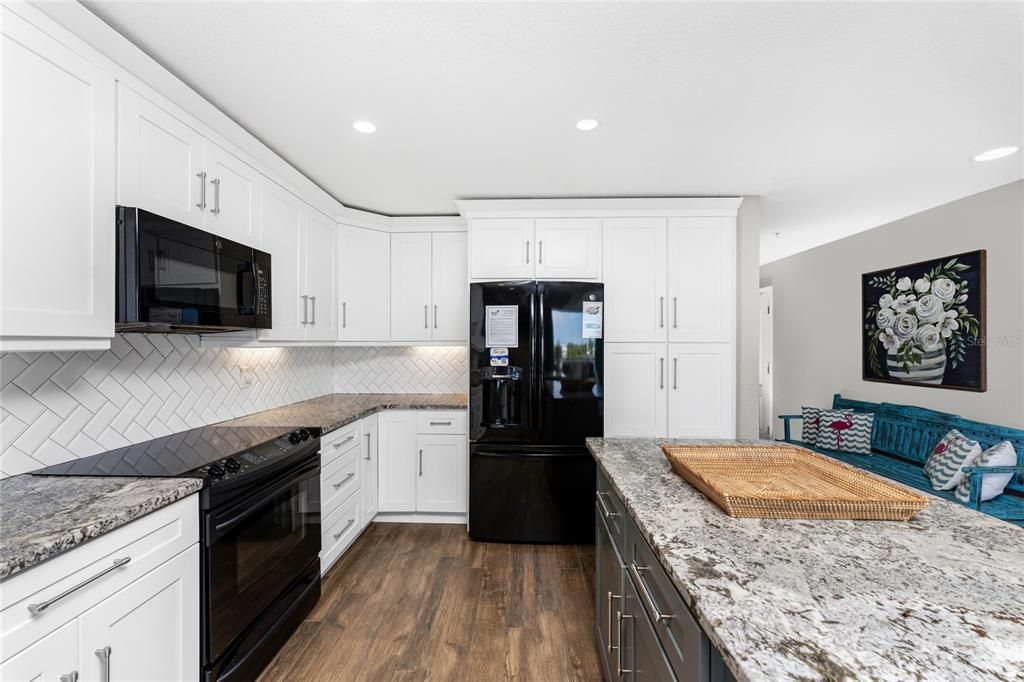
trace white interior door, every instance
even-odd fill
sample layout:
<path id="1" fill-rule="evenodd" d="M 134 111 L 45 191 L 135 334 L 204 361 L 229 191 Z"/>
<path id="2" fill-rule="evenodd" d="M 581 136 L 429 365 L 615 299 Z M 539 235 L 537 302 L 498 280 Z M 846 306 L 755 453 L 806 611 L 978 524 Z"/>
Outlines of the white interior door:
<path id="1" fill-rule="evenodd" d="M 413 413 L 397 411 L 385 411 L 378 414 L 378 439 L 379 512 L 413 512 L 416 508 L 416 481 L 418 464 L 416 446 L 416 419 Z"/>
<path id="2" fill-rule="evenodd" d="M 431 233 L 393 233 L 391 237 L 391 284 L 390 327 L 392 340 L 403 341 L 431 340 L 430 320 L 431 292 Z"/>
<path id="3" fill-rule="evenodd" d="M 537 220 L 535 233 L 537 254 L 536 275 L 537 279 L 596 279 L 600 277 L 601 261 L 601 220 L 594 218 L 550 218 Z"/>
<path id="4" fill-rule="evenodd" d="M 667 356 L 667 347 L 665 343 L 605 343 L 605 404 L 604 433 L 606 437 L 665 437 L 667 433 Z"/>
<path id="5" fill-rule="evenodd" d="M 83 679 L 116 682 L 161 681 L 174 682 L 196 678 L 199 670 L 199 641 L 200 635 L 199 546 L 195 544 L 188 549 L 117 592 L 80 617 L 80 655 Z M 109 677 L 103 677 L 103 656 L 95 653 L 109 647 Z"/>
<path id="6" fill-rule="evenodd" d="M 0 7 L 0 107 L 1 183 L 0 196 L 0 333 L 5 337 L 32 336 L 102 338 L 114 336 L 115 229 L 114 156 L 115 115 L 113 77 L 32 26 L 6 7 Z"/>
<path id="7" fill-rule="evenodd" d="M 69 622 L 44 637 L 0 665 L 0 680 L 43 682 L 55 682 L 74 679 L 73 674 L 79 672 L 79 623 L 77 619 Z"/>
<path id="8" fill-rule="evenodd" d="M 763 439 L 772 439 L 774 422 L 773 413 L 773 386 L 772 373 L 773 351 L 773 290 L 771 286 L 760 289 L 760 330 L 759 361 L 759 437 Z"/>
<path id="9" fill-rule="evenodd" d="M 334 293 L 336 289 L 334 281 L 335 245 L 335 223 L 329 218 L 318 211 L 306 206 L 305 275 L 306 285 L 304 293 L 309 296 L 309 322 L 306 328 L 306 338 L 310 340 L 335 340 L 337 336 L 335 321 Z"/>
<path id="10" fill-rule="evenodd" d="M 304 306 L 301 273 L 300 263 L 304 204 L 301 200 L 271 181 L 264 179 L 261 194 L 261 222 L 260 249 L 271 254 L 271 311 L 273 329 L 261 331 L 261 338 L 272 340 L 304 340 L 306 327 L 309 319 L 308 302 Z"/>
<path id="11" fill-rule="evenodd" d="M 535 262 L 533 252 L 534 246 L 534 219 L 508 218 L 487 219 L 473 219 L 470 228 L 470 276 L 475 279 L 533 279 Z"/>
<path id="12" fill-rule="evenodd" d="M 668 238 L 669 340 L 681 342 L 729 342 L 735 339 L 736 310 L 736 225 L 733 217 L 686 217 L 668 219 Z"/>
<path id="13" fill-rule="evenodd" d="M 431 313 L 432 339 L 436 341 L 450 341 L 465 344 L 469 331 L 469 287 L 467 267 L 467 232 L 439 232 L 432 234 L 432 308 Z"/>
<path id="14" fill-rule="evenodd" d="M 662 218 L 618 218 L 604 220 L 603 245 L 603 273 L 605 288 L 604 332 L 606 341 L 613 342 L 619 341 L 642 342 L 666 340 L 666 297 L 667 293 L 666 220 Z"/>
<path id="15" fill-rule="evenodd" d="M 385 341 L 389 339 L 390 275 L 390 256 L 389 235 L 384 232 L 343 225 L 340 229 L 338 237 L 338 272 L 339 294 L 338 319 L 339 339 L 343 341 Z"/>
<path id="16" fill-rule="evenodd" d="M 669 362 L 668 437 L 673 438 L 734 438 L 736 429 L 735 416 L 735 346 L 730 343 L 706 344 L 669 344 Z"/>
<path id="17" fill-rule="evenodd" d="M 463 513 L 467 512 L 467 483 L 468 449 L 467 440 L 464 435 L 419 435 L 417 441 L 416 510 L 422 512 Z"/>
<path id="18" fill-rule="evenodd" d="M 259 240 L 259 202 L 260 174 L 250 166 L 212 142 L 206 141 L 207 197 L 208 208 L 204 213 L 204 229 L 225 238 L 255 247 Z"/>

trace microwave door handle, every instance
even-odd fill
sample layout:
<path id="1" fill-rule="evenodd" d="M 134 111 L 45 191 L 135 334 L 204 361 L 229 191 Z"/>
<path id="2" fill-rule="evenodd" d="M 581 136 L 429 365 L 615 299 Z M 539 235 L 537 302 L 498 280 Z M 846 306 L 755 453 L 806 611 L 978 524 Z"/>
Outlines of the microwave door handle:
<path id="1" fill-rule="evenodd" d="M 252 314 L 256 316 L 259 297 L 259 292 L 260 286 L 259 281 L 257 264 L 254 258 L 249 264 L 251 268 L 253 282 L 252 291 L 252 297 L 250 305 L 252 310 Z"/>

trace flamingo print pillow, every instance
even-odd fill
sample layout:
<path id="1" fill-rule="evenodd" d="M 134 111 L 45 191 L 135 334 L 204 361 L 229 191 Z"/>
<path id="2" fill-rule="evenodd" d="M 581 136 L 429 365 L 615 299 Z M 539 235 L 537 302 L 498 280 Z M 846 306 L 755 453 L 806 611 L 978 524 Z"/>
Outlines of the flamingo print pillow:
<path id="1" fill-rule="evenodd" d="M 982 452 L 979 442 L 968 438 L 956 429 L 952 429 L 940 441 L 933 450 L 926 462 L 924 469 L 925 474 L 929 477 L 932 487 L 937 490 L 951 490 L 956 488 L 964 478 L 963 467 L 972 465 Z"/>
<path id="2" fill-rule="evenodd" d="M 817 447 L 843 452 L 870 455 L 872 451 L 871 446 L 871 438 L 874 418 L 874 414 L 848 411 L 822 410 L 819 416 L 819 429 L 816 443 Z"/>

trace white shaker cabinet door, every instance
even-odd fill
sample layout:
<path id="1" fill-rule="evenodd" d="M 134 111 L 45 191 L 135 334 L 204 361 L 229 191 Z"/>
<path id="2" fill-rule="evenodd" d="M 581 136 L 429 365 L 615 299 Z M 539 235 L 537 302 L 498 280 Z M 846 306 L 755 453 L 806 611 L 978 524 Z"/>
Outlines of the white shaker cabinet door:
<path id="1" fill-rule="evenodd" d="M 75 679 L 74 674 L 79 672 L 79 621 L 75 619 L 52 632 L 6 661 L 0 667 L 0 680 L 15 682 L 29 681 L 36 682 L 70 682 Z"/>
<path id="2" fill-rule="evenodd" d="M 467 512 L 467 491 L 468 443 L 465 435 L 419 435 L 417 439 L 416 511 L 421 512 L 462 513 Z"/>
<path id="3" fill-rule="evenodd" d="M 205 211 L 212 206 L 207 174 L 204 167 L 206 141 L 201 134 L 122 84 L 118 84 L 118 145 L 118 204 L 138 207 L 179 222 L 202 228 Z"/>
<path id="4" fill-rule="evenodd" d="M 529 279 L 534 277 L 535 258 L 533 252 L 535 247 L 534 238 L 534 219 L 508 218 L 487 219 L 473 219 L 470 226 L 470 276 L 474 279 Z"/>
<path id="5" fill-rule="evenodd" d="M 734 438 L 736 430 L 735 393 L 735 346 L 730 343 L 688 343 L 669 345 L 669 411 L 668 438 Z"/>
<path id="6" fill-rule="evenodd" d="M 309 317 L 306 332 L 306 339 L 332 341 L 336 339 L 334 293 L 336 288 L 334 281 L 335 246 L 335 223 L 325 215 L 307 206 L 304 246 L 305 289 L 301 292 L 308 296 Z"/>
<path id="7" fill-rule="evenodd" d="M 393 233 L 391 238 L 390 297 L 390 319 L 391 339 L 397 341 L 419 341 L 431 339 L 430 317 L 431 297 L 431 233 Z"/>
<path id="8" fill-rule="evenodd" d="M 432 289 L 431 332 L 433 341 L 446 341 L 465 343 L 469 332 L 469 286 L 467 270 L 467 234 L 463 232 L 440 232 L 432 234 L 432 248 L 431 265 Z"/>
<path id="9" fill-rule="evenodd" d="M 605 343 L 605 402 L 604 435 L 608 437 L 665 437 L 667 432 L 667 356 L 667 343 Z"/>
<path id="10" fill-rule="evenodd" d="M 663 341 L 667 340 L 666 323 L 666 301 L 667 293 L 666 220 L 662 218 L 617 218 L 604 220 L 603 245 L 603 274 L 605 286 L 604 334 L 606 342 L 626 341 L 632 342 Z"/>
<path id="11" fill-rule="evenodd" d="M 541 279 L 599 279 L 601 268 L 601 236 L 602 228 L 600 219 L 592 218 L 549 218 L 536 220 L 536 278 Z"/>
<path id="12" fill-rule="evenodd" d="M 49 337 L 58 341 L 43 343 L 43 349 L 105 347 L 114 333 L 115 225 L 114 161 L 115 102 L 113 77 L 22 19 L 10 9 L 0 6 L 0 133 L 2 186 L 0 197 L 0 350 L 31 350 L 30 337 Z"/>
<path id="13" fill-rule="evenodd" d="M 302 288 L 301 249 L 304 204 L 296 197 L 271 181 L 264 179 L 261 194 L 261 226 L 260 249 L 271 254 L 271 301 L 272 329 L 261 331 L 261 338 L 269 340 L 304 340 L 309 317 L 308 298 L 300 298 L 307 293 Z"/>
<path id="14" fill-rule="evenodd" d="M 378 466 L 379 458 L 378 415 L 373 415 L 361 420 L 362 440 L 360 451 L 361 461 L 361 486 L 360 493 L 362 497 L 362 526 L 366 526 L 374 517 L 378 510 L 378 481 L 379 473 Z"/>
<path id="15" fill-rule="evenodd" d="M 378 414 L 378 436 L 379 512 L 412 512 L 416 510 L 416 474 L 417 470 L 416 435 L 416 415 L 408 412 L 394 411 L 385 411 Z"/>
<path id="16" fill-rule="evenodd" d="M 259 241 L 259 194 L 261 177 L 258 171 L 214 143 L 206 141 L 207 199 L 208 208 L 204 213 L 204 229 L 225 238 L 251 246 L 256 246 Z"/>
<path id="17" fill-rule="evenodd" d="M 346 225 L 341 225 L 338 234 L 338 339 L 342 341 L 385 341 L 389 339 L 390 271 L 390 249 L 388 233 Z"/>
<path id="18" fill-rule="evenodd" d="M 80 655 L 83 679 L 118 682 L 198 680 L 199 672 L 200 617 L 199 608 L 199 546 L 195 544 L 178 555 L 112 595 L 80 617 Z M 105 666 L 109 666 L 109 676 L 104 676 Z"/>
<path id="19" fill-rule="evenodd" d="M 734 338 L 736 319 L 736 223 L 733 217 L 687 217 L 668 219 L 668 238 L 669 340 L 683 342 L 728 342 Z"/>

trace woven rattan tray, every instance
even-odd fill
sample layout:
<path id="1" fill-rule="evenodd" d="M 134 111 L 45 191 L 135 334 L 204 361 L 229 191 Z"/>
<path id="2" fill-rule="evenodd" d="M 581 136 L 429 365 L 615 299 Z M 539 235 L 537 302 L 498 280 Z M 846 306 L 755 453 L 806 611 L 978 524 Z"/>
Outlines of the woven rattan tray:
<path id="1" fill-rule="evenodd" d="M 925 497 L 845 464 L 805 450 L 788 446 L 756 445 L 719 446 L 663 445 L 663 449 L 675 472 L 733 517 L 800 519 L 909 520 L 929 504 Z"/>

